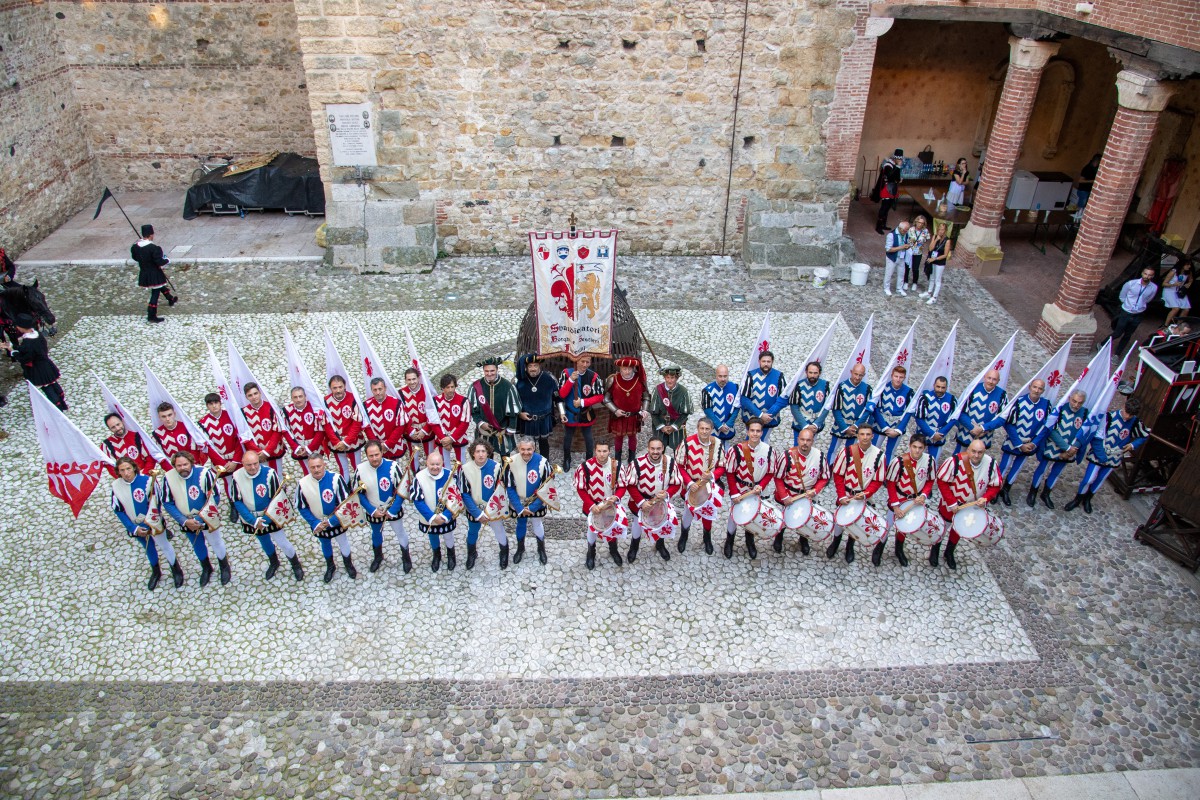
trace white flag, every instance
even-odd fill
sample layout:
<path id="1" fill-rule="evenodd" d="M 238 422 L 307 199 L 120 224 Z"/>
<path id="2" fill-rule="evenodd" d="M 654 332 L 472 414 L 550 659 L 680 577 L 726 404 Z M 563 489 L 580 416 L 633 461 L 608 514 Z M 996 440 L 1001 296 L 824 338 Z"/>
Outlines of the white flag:
<path id="1" fill-rule="evenodd" d="M 784 398 L 790 398 L 792 392 L 800 379 L 805 377 L 806 368 L 809 363 L 816 362 L 821 364 L 823 369 L 838 323 L 842 320 L 839 312 L 822 337 L 812 349 L 805 361 L 801 363 L 783 392 Z"/>
<path id="2" fill-rule="evenodd" d="M 1083 391 L 1086 396 L 1085 405 L 1090 408 L 1103 390 L 1109 378 L 1112 352 L 1112 343 L 1111 338 L 1104 342 L 1100 349 L 1080 375 L 1071 385 L 1067 392 L 1062 396 L 1058 405 L 1059 409 L 1066 404 L 1072 394 L 1077 391 Z"/>
<path id="3" fill-rule="evenodd" d="M 868 374 L 871 369 L 871 354 L 873 331 L 873 313 L 869 318 L 854 348 L 850 354 L 836 382 L 831 382 L 831 387 L 822 410 L 827 410 L 831 407 L 838 392 L 838 387 L 849 378 L 852 368 L 857 364 L 862 364 Z"/>
<path id="4" fill-rule="evenodd" d="M 335 346 L 327 328 L 323 329 L 326 366 L 326 387 L 334 376 L 342 377 L 347 389 L 355 398 L 361 417 L 364 421 L 368 419 L 367 413 L 364 405 L 362 393 L 354 393 L 348 372 Z"/>
<path id="5" fill-rule="evenodd" d="M 285 349 L 290 388 L 300 388 L 304 390 L 309 402 L 314 408 L 324 411 L 328 416 L 328 410 L 325 405 L 323 393 L 316 387 L 301 358 L 289 331 L 284 327 L 284 335 Z"/>
<path id="6" fill-rule="evenodd" d="M 411 335 L 405 326 L 405 334 L 411 366 L 417 370 L 424 393 L 424 405 L 427 419 L 430 424 L 440 426 L 442 422 L 436 406 L 434 389 L 426 371 L 421 362 Z"/>
<path id="7" fill-rule="evenodd" d="M 210 443 L 207 436 L 196 423 L 191 420 L 146 363 L 143 367 L 146 379 L 150 413 L 152 423 L 158 420 L 158 408 L 163 402 L 172 405 L 178 423 L 184 426 L 193 442 L 207 447 Z"/>
<path id="8" fill-rule="evenodd" d="M 948 385 L 952 379 L 952 375 L 954 363 L 954 353 L 956 345 L 956 333 L 958 321 L 956 320 L 945 340 L 940 351 L 928 369 L 922 382 L 914 394 L 918 402 L 925 392 L 932 390 L 937 377 L 944 377 Z"/>
<path id="9" fill-rule="evenodd" d="M 242 412 L 241 406 L 235 397 L 232 389 L 216 357 L 210 342 L 206 341 L 210 369 L 217 387 L 217 393 L 220 397 L 222 406 L 229 415 L 241 440 L 245 442 L 253 442 L 253 436 Z"/>
<path id="10" fill-rule="evenodd" d="M 1096 436 L 1103 438 L 1107 432 L 1107 414 L 1109 407 L 1126 370 L 1128 359 L 1135 348 L 1129 348 L 1118 367 L 1111 375 L 1107 383 L 1100 391 L 1094 402 L 1089 397 L 1089 404 L 1090 412 L 1087 426 L 1093 430 L 1087 437 Z"/>
<path id="11" fill-rule="evenodd" d="M 51 494 L 67 503 L 76 518 L 98 484 L 105 466 L 116 463 L 92 443 L 65 414 L 46 398 L 40 389 L 27 382 L 37 436 L 48 477 L 48 486 Z"/>
<path id="12" fill-rule="evenodd" d="M 232 388 L 234 392 L 234 400 L 241 408 L 249 404 L 245 396 L 245 386 L 253 383 L 257 385 L 265 400 L 267 396 L 265 389 L 252 372 L 244 360 L 236 346 L 231 339 L 227 339 L 227 350 Z"/>
<path id="13" fill-rule="evenodd" d="M 974 389 L 982 383 L 986 373 L 994 369 L 999 372 L 1000 378 L 997 385 L 1001 388 L 1005 388 L 1011 369 L 1015 340 L 1019 332 L 1015 330 L 1011 337 L 1000 351 L 977 375 L 959 396 L 958 403 L 950 419 L 951 421 L 959 419 L 967 404 Z"/>
<path id="14" fill-rule="evenodd" d="M 890 383 L 892 371 L 898 366 L 902 366 L 911 373 L 911 368 L 914 346 L 915 327 L 920 316 L 913 322 L 905 336 L 897 347 L 886 369 L 880 373 L 872 393 L 872 402 L 876 401 L 881 396 L 884 389 Z"/>
<path id="15" fill-rule="evenodd" d="M 751 373 L 759 368 L 759 360 L 762 353 L 770 349 L 771 345 L 770 320 L 770 311 L 768 311 L 765 317 L 754 345 L 751 350 L 745 371 L 740 377 L 742 381 Z"/>
<path id="16" fill-rule="evenodd" d="M 383 379 L 388 394 L 398 398 L 399 394 L 391 380 L 382 362 L 377 356 L 373 347 L 362 328 L 358 326 L 360 356 L 363 365 L 365 393 L 364 397 L 372 395 L 371 382 L 376 376 Z"/>
<path id="17" fill-rule="evenodd" d="M 164 462 L 168 459 L 165 454 L 154 438 L 146 433 L 134 417 L 115 397 L 99 377 L 96 373 L 92 373 L 101 391 L 106 407 L 107 412 L 120 415 L 127 431 L 133 431 L 139 435 L 152 459 L 156 462 Z"/>
<path id="18" fill-rule="evenodd" d="M 1011 395 L 1009 401 L 1001 412 L 1001 416 L 1007 417 L 1019 398 L 1027 393 L 1032 383 L 1036 380 L 1041 380 L 1046 384 L 1043 398 L 1047 400 L 1051 408 L 1055 407 L 1066 372 L 1067 363 L 1073 338 L 1073 335 L 1019 391 Z"/>

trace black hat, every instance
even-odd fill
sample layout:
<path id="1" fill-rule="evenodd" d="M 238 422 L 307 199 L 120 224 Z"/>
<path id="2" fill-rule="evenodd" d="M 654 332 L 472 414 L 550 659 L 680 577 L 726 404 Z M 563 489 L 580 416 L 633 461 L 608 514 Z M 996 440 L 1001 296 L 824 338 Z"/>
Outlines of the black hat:
<path id="1" fill-rule="evenodd" d="M 902 158 L 904 155 L 903 148 L 896 148 L 893 153 L 893 157 L 898 157 Z"/>
<path id="2" fill-rule="evenodd" d="M 148 237 L 154 235 L 154 227 L 150 224 L 143 224 L 141 227 L 141 235 L 144 237 Z"/>
<path id="3" fill-rule="evenodd" d="M 33 316 L 27 313 L 19 313 L 14 316 L 13 321 L 17 327 L 25 329 L 34 329 L 36 326 L 36 322 Z"/>
<path id="4" fill-rule="evenodd" d="M 668 364 L 660 368 L 660 374 L 664 376 L 669 376 L 680 377 L 682 371 L 679 366 L 672 364 Z"/>
<path id="5" fill-rule="evenodd" d="M 480 361 L 476 365 L 477 367 L 492 366 L 499 366 L 503 364 L 503 358 L 499 356 L 489 356 Z"/>

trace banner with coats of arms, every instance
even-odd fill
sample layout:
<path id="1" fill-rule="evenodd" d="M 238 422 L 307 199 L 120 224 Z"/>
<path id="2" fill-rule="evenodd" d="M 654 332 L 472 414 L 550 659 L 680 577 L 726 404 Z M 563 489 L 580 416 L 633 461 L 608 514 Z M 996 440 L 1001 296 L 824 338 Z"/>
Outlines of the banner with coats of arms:
<path id="1" fill-rule="evenodd" d="M 538 355 L 566 354 L 573 356 L 585 353 L 609 356 L 612 348 L 613 293 L 615 282 L 616 230 L 603 231 L 580 231 L 573 236 L 565 232 L 530 232 L 529 237 L 533 271 L 538 334 Z"/>

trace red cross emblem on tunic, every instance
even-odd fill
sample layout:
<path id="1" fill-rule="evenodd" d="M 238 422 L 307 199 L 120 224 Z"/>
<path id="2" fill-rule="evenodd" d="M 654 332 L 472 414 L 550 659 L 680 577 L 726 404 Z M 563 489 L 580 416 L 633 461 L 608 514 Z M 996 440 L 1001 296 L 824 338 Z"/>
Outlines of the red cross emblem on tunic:
<path id="1" fill-rule="evenodd" d="M 261 498 L 266 496 L 267 490 L 265 484 L 260 484 L 255 487 L 255 494 Z"/>
<path id="2" fill-rule="evenodd" d="M 950 409 L 950 405 L 948 401 L 943 401 L 941 404 L 941 409 L 943 413 L 948 413 Z"/>
<path id="3" fill-rule="evenodd" d="M 772 385 L 767 388 L 767 394 L 773 397 L 778 393 L 778 386 Z"/>
<path id="4" fill-rule="evenodd" d="M 332 491 L 329 489 L 324 489 L 321 494 L 322 500 L 327 503 L 332 502 L 334 496 Z"/>
<path id="5" fill-rule="evenodd" d="M 390 422 L 394 419 L 395 413 L 390 409 L 385 409 L 383 413 L 384 419 Z"/>
<path id="6" fill-rule="evenodd" d="M 865 397 L 861 394 L 855 395 L 855 404 L 862 405 L 865 401 Z"/>
<path id="7" fill-rule="evenodd" d="M 146 496 L 144 490 L 140 488 L 138 488 L 133 491 L 132 495 L 134 500 L 138 502 L 143 502 Z"/>
<path id="8" fill-rule="evenodd" d="M 825 399 L 825 392 L 818 390 L 814 395 L 817 402 L 823 403 Z"/>

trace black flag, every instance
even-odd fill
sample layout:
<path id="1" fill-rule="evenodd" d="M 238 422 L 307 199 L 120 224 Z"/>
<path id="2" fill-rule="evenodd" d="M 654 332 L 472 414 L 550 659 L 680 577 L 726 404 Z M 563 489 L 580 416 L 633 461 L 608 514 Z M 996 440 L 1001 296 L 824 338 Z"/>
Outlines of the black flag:
<path id="1" fill-rule="evenodd" d="M 93 218 L 93 220 L 97 219 L 105 202 L 109 199 L 113 197 L 113 195 L 109 189 L 105 187 L 103 194 L 96 208 Z"/>

